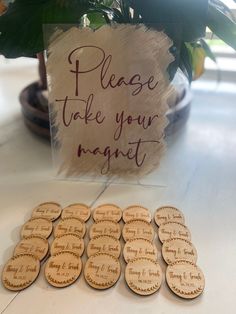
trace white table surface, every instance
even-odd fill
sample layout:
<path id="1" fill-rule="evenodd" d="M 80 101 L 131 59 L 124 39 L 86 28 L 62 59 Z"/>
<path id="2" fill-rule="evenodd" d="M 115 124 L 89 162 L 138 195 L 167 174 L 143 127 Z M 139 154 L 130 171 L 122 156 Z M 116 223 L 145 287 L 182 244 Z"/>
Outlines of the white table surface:
<path id="1" fill-rule="evenodd" d="M 204 293 L 197 299 L 190 301 L 183 300 L 172 294 L 164 281 L 159 292 L 149 297 L 140 297 L 131 292 L 124 282 L 124 263 L 121 257 L 122 273 L 117 285 L 105 291 L 96 291 L 87 285 L 82 274 L 77 282 L 72 286 L 62 289 L 53 288 L 46 281 L 43 274 L 43 265 L 39 278 L 30 288 L 18 293 L 10 292 L 0 285 L 0 312 L 7 314 L 35 314 L 39 313 L 62 314 L 78 313 L 89 314 L 131 313 L 200 314 L 220 313 L 234 314 L 236 310 L 236 157 L 236 86 L 220 86 L 217 90 L 202 83 L 204 90 L 195 87 L 191 116 L 185 128 L 175 134 L 169 142 L 170 147 L 163 161 L 162 184 L 155 186 L 155 176 L 151 177 L 151 186 L 135 185 L 126 185 L 59 181 L 53 177 L 50 148 L 48 143 L 33 135 L 24 125 L 18 100 L 19 91 L 29 83 L 37 78 L 37 68 L 34 60 L 21 59 L 9 62 L 0 57 L 0 202 L 0 271 L 7 260 L 11 257 L 14 247 L 19 240 L 19 231 L 24 222 L 30 217 L 31 209 L 39 203 L 52 200 L 59 202 L 64 206 L 74 202 L 83 202 L 93 206 L 109 202 L 115 203 L 123 208 L 134 203 L 142 204 L 153 211 L 161 205 L 172 204 L 184 212 L 187 224 L 192 234 L 192 241 L 198 250 L 198 264 L 205 274 L 206 284 Z M 159 252 L 158 259 L 164 272 L 166 267 Z M 160 244 L 156 238 L 155 242 L 160 251 Z M 87 259 L 84 253 L 83 262 Z"/>

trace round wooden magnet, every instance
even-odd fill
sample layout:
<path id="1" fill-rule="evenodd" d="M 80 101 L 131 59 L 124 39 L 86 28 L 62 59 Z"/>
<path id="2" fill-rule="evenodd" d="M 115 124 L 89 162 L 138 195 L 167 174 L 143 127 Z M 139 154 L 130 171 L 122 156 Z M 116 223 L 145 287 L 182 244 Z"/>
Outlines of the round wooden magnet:
<path id="1" fill-rule="evenodd" d="M 72 218 L 77 218 L 85 222 L 90 218 L 91 212 L 90 207 L 84 204 L 80 203 L 74 203 L 76 204 L 71 204 L 64 208 L 62 212 L 62 218 L 69 218 L 74 217 Z"/>
<path id="2" fill-rule="evenodd" d="M 114 257 L 119 258 L 121 250 L 121 246 L 119 240 L 116 238 L 112 236 L 108 235 L 100 235 L 102 236 L 97 236 L 90 240 L 87 247 L 87 256 L 89 257 L 97 253 L 107 253 L 114 256 Z"/>
<path id="3" fill-rule="evenodd" d="M 84 240 L 77 234 L 67 233 L 69 234 L 63 234 L 55 238 L 51 245 L 50 251 L 51 255 L 54 255 L 60 252 L 65 251 L 69 251 L 73 252 L 77 255 L 82 256 L 84 251 Z"/>
<path id="4" fill-rule="evenodd" d="M 123 250 L 123 254 L 124 258 L 127 263 L 131 261 L 136 258 L 144 257 L 149 258 L 155 261 L 157 261 L 157 249 L 155 245 L 151 242 L 148 240 L 141 238 L 136 238 L 138 239 L 133 239 L 129 241 L 127 241 L 125 245 Z"/>
<path id="5" fill-rule="evenodd" d="M 177 237 L 182 239 L 191 240 L 191 235 L 189 229 L 184 225 L 180 223 L 176 222 L 168 222 L 161 224 L 161 226 L 159 227 L 158 234 L 159 238 L 162 243 L 168 239 L 175 238 Z"/>
<path id="6" fill-rule="evenodd" d="M 150 223 L 151 221 L 151 214 L 147 208 L 137 205 L 133 205 L 128 207 L 123 211 L 123 221 L 126 223 L 132 220 L 136 219 L 140 219 L 146 221 Z"/>
<path id="7" fill-rule="evenodd" d="M 204 276 L 201 270 L 198 266 L 188 261 L 180 260 L 172 264 L 167 266 L 166 275 L 166 280 L 169 287 L 175 294 L 183 298 L 187 299 L 191 299 L 195 298 L 201 294 L 204 290 L 205 282 Z"/>
<path id="8" fill-rule="evenodd" d="M 178 238 L 173 238 L 165 241 L 164 242 L 162 248 L 162 254 L 163 258 L 167 264 L 171 264 L 179 260 L 184 260 L 189 261 L 195 264 L 197 260 L 197 252 L 193 244 L 189 241 L 184 239 Z"/>
<path id="9" fill-rule="evenodd" d="M 104 220 L 96 222 L 91 226 L 89 236 L 90 234 L 90 239 L 91 239 L 99 235 L 109 235 L 113 236 L 117 239 L 119 239 L 121 235 L 121 229 L 119 224 L 109 220 Z"/>
<path id="10" fill-rule="evenodd" d="M 73 233 L 77 234 L 82 238 L 83 238 L 86 232 L 86 227 L 84 222 L 77 218 L 63 218 L 65 219 L 61 219 L 55 227 L 54 230 L 54 236 L 56 237 L 60 236 L 64 234 Z"/>
<path id="11" fill-rule="evenodd" d="M 113 204 L 105 204 L 101 205 L 94 209 L 93 216 L 94 221 L 107 220 L 111 220 L 115 222 L 119 222 L 120 221 L 122 216 L 122 212 L 120 208 L 117 206 Z"/>
<path id="12" fill-rule="evenodd" d="M 153 241 L 154 236 L 154 232 L 153 228 L 151 224 L 145 221 L 138 219 L 127 222 L 125 225 L 124 225 L 122 233 L 124 240 L 127 241 L 136 238 L 142 238 L 146 239 L 150 241 Z"/>
<path id="13" fill-rule="evenodd" d="M 125 279 L 127 284 L 131 290 L 140 295 L 150 295 L 156 292 L 160 288 L 162 281 L 162 271 L 160 265 L 155 261 L 151 259 L 147 258 L 138 258 L 129 262 L 126 267 L 125 272 Z"/>
<path id="14" fill-rule="evenodd" d="M 184 216 L 181 211 L 174 207 L 168 206 L 164 206 L 157 209 L 154 218 L 155 222 L 159 227 L 162 223 L 170 221 L 178 222 L 184 224 L 185 221 Z"/>
<path id="15" fill-rule="evenodd" d="M 15 291 L 19 291 L 24 289 L 31 285 L 36 279 L 39 273 L 40 269 L 40 262 L 34 255 L 28 254 L 21 254 L 13 257 L 7 262 L 3 269 L 2 274 L 2 282 L 5 287 L 10 290 Z"/>
<path id="16" fill-rule="evenodd" d="M 44 259 L 48 252 L 49 247 L 48 240 L 42 237 L 38 236 L 28 236 L 30 237 L 23 238 L 16 246 L 14 250 L 14 256 L 21 254 L 29 254 L 33 255 L 38 259 L 41 261 Z"/>
<path id="17" fill-rule="evenodd" d="M 49 220 L 54 221 L 58 218 L 60 217 L 62 209 L 60 205 L 60 204 L 53 202 L 46 202 L 39 205 L 35 208 L 34 209 L 32 213 L 32 218 L 45 218 Z"/>
<path id="18" fill-rule="evenodd" d="M 75 282 L 78 278 L 80 274 L 82 269 L 82 265 L 81 258 L 77 255 L 74 253 L 70 251 L 64 251 L 56 254 L 50 257 L 47 262 L 45 268 L 45 276 L 48 283 L 55 287 L 61 288 L 64 287 L 68 286 Z"/>
<path id="19" fill-rule="evenodd" d="M 112 287 L 118 280 L 120 276 L 121 271 L 121 267 L 118 259 L 111 255 L 104 253 L 97 253 L 97 254 L 90 256 L 86 263 L 85 267 L 84 272 L 85 279 L 90 286 L 96 289 L 103 290 Z"/>
<path id="20" fill-rule="evenodd" d="M 52 223 L 53 222 L 49 220 L 44 218 L 33 218 L 24 224 L 21 230 L 21 237 L 23 238 L 31 236 L 40 236 L 44 238 L 48 238 L 51 235 L 53 227 Z"/>

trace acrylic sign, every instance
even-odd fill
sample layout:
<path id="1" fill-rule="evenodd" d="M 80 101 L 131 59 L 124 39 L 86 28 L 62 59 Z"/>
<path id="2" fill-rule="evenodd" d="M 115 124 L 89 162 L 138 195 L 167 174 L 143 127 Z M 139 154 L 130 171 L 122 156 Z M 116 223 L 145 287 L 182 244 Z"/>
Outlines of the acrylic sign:
<path id="1" fill-rule="evenodd" d="M 95 176 L 114 176 L 123 177 L 132 175 L 141 177 L 157 167 L 165 146 L 164 139 L 164 130 L 167 124 L 166 114 L 169 85 L 167 70 L 168 65 L 173 61 L 173 57 L 169 52 L 172 43 L 165 33 L 149 30 L 145 26 L 121 25 L 115 27 L 104 26 L 95 31 L 88 28 L 82 28 L 72 27 L 68 30 L 57 35 L 50 43 L 48 50 L 47 69 L 49 81 L 49 90 L 50 114 L 55 162 L 58 168 L 58 172 L 68 177 L 84 175 Z"/>

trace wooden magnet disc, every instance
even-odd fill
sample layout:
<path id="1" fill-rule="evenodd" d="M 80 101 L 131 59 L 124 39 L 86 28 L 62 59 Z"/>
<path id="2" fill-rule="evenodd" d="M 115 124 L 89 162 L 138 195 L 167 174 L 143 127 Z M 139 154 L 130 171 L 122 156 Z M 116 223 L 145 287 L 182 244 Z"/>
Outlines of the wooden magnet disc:
<path id="1" fill-rule="evenodd" d="M 23 238 L 31 236 L 40 236 L 44 238 L 48 238 L 51 235 L 53 227 L 52 223 L 53 222 L 49 220 L 44 218 L 33 218 L 24 224 L 21 230 L 21 237 Z"/>
<path id="2" fill-rule="evenodd" d="M 50 257 L 47 262 L 45 268 L 45 276 L 48 283 L 55 287 L 61 288 L 64 287 L 68 286 L 75 282 L 78 278 L 81 272 L 82 268 L 82 264 L 81 259 L 79 256 L 72 252 L 68 251 L 64 251 L 56 254 Z"/>
<path id="3" fill-rule="evenodd" d="M 197 252 L 193 244 L 189 241 L 184 239 L 178 238 L 172 238 L 174 239 L 169 239 L 164 242 L 162 248 L 162 254 L 163 258 L 167 264 L 171 264 L 179 260 L 184 260 L 189 261 L 195 264 L 197 260 Z"/>
<path id="4" fill-rule="evenodd" d="M 133 205 L 128 207 L 123 211 L 123 221 L 126 223 L 132 220 L 136 219 L 140 219 L 146 221 L 150 223 L 151 221 L 151 214 L 147 208 L 137 205 Z"/>
<path id="5" fill-rule="evenodd" d="M 94 209 L 93 216 L 94 221 L 107 220 L 111 220 L 115 222 L 119 222 L 120 221 L 122 216 L 122 212 L 120 208 L 117 206 L 113 204 L 105 204 L 101 205 Z"/>
<path id="6" fill-rule="evenodd" d="M 119 260 L 113 256 L 105 253 L 97 253 L 97 254 L 90 256 L 86 263 L 85 267 L 84 272 L 85 279 L 90 286 L 96 289 L 103 290 L 111 287 L 118 281 L 121 272 L 121 268 Z"/>
<path id="7" fill-rule="evenodd" d="M 65 218 L 60 220 L 54 229 L 54 236 L 57 237 L 65 234 L 72 233 L 78 234 L 81 238 L 83 238 L 86 232 L 86 227 L 84 222 L 77 218 Z"/>
<path id="8" fill-rule="evenodd" d="M 77 234 L 67 233 L 69 234 L 63 234 L 55 238 L 51 245 L 50 251 L 51 255 L 55 255 L 60 252 L 65 251 L 70 251 L 75 253 L 76 255 L 81 256 L 83 255 L 84 249 L 84 240 Z"/>
<path id="9" fill-rule="evenodd" d="M 159 227 L 158 234 L 159 238 L 162 243 L 168 239 L 175 238 L 177 237 L 182 239 L 191 240 L 191 235 L 189 229 L 184 225 L 180 223 L 176 222 L 168 222 L 161 224 L 161 226 Z"/>
<path id="10" fill-rule="evenodd" d="M 48 240 L 42 237 L 38 236 L 28 236 L 30 237 L 23 238 L 17 245 L 14 250 L 14 256 L 21 254 L 31 254 L 41 261 L 44 259 L 48 252 L 49 248 Z"/>
<path id="11" fill-rule="evenodd" d="M 54 221 L 58 218 L 60 217 L 62 209 L 60 205 L 60 204 L 53 202 L 46 202 L 39 205 L 35 208 L 34 209 L 32 213 L 32 218 L 45 218 L 49 220 Z"/>
<path id="12" fill-rule="evenodd" d="M 157 209 L 154 218 L 155 222 L 159 227 L 162 223 L 170 221 L 178 222 L 184 224 L 185 221 L 183 213 L 181 211 L 174 207 L 168 206 L 164 206 Z"/>
<path id="13" fill-rule="evenodd" d="M 40 269 L 40 262 L 34 255 L 28 254 L 21 254 L 13 257 L 9 260 L 4 267 L 2 274 L 2 282 L 5 287 L 10 290 L 15 291 L 19 291 L 24 289 L 31 285 L 36 279 L 39 273 Z"/>
<path id="14" fill-rule="evenodd" d="M 157 249 L 155 245 L 151 242 L 148 240 L 140 238 L 136 238 L 138 239 L 133 239 L 129 241 L 127 241 L 124 247 L 123 254 L 124 258 L 127 263 L 131 261 L 136 258 L 144 257 L 149 258 L 155 261 L 157 261 Z"/>
<path id="15" fill-rule="evenodd" d="M 121 235 L 121 229 L 119 223 L 116 223 L 112 221 L 107 220 L 104 220 L 96 222 L 91 226 L 89 236 L 90 234 L 90 239 L 91 239 L 99 235 L 109 235 L 113 236 L 117 239 L 119 239 Z"/>
<path id="16" fill-rule="evenodd" d="M 62 214 L 62 218 L 69 218 L 74 217 L 72 218 L 77 218 L 85 222 L 90 218 L 91 212 L 90 207 L 84 204 L 78 203 L 74 203 L 76 204 L 71 204 L 63 209 Z"/>
<path id="17" fill-rule="evenodd" d="M 205 282 L 204 276 L 200 268 L 193 263 L 186 261 L 180 260 L 168 266 L 166 272 L 166 280 L 169 287 L 175 294 L 183 298 L 187 299 L 191 299 L 195 298 L 201 294 L 204 290 Z"/>
<path id="18" fill-rule="evenodd" d="M 128 241 L 135 238 L 142 238 L 146 239 L 150 241 L 153 241 L 154 236 L 154 232 L 153 228 L 151 224 L 145 221 L 138 219 L 134 220 L 133 220 L 126 223 L 123 228 L 122 234 L 125 241 Z"/>
<path id="19" fill-rule="evenodd" d="M 97 253 L 107 253 L 114 256 L 114 257 L 119 258 L 121 251 L 121 247 L 120 243 L 118 239 L 112 236 L 108 235 L 100 235 L 102 236 L 97 236 L 91 239 L 88 244 L 87 249 L 87 256 L 89 257 Z"/>
<path id="20" fill-rule="evenodd" d="M 129 262 L 126 267 L 125 272 L 125 279 L 127 284 L 131 290 L 140 295 L 150 295 L 156 292 L 160 288 L 162 281 L 162 271 L 160 265 L 155 261 L 151 259 L 147 258 L 138 258 Z"/>

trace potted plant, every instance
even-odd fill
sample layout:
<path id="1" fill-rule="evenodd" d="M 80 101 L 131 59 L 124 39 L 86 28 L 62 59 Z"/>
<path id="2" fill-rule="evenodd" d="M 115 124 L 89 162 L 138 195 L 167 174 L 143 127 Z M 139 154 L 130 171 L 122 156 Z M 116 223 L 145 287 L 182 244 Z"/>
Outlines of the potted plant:
<path id="1" fill-rule="evenodd" d="M 42 91 L 47 89 L 46 74 L 44 56 L 43 24 L 60 24 L 64 23 L 71 24 L 80 24 L 86 15 L 91 27 L 95 28 L 107 23 L 142 23 L 151 28 L 165 31 L 172 40 L 174 44 L 172 52 L 176 56 L 176 61 L 172 63 L 168 70 L 171 81 L 179 68 L 190 82 L 202 74 L 204 67 L 204 60 L 207 55 L 215 61 L 214 56 L 203 38 L 207 27 L 227 44 L 236 49 L 236 25 L 231 11 L 219 0 L 200 0 L 196 1 L 182 0 L 58 0 L 0 0 L 0 44 L 0 53 L 9 58 L 16 58 L 21 56 L 30 57 L 37 57 L 39 61 L 39 69 L 40 81 L 32 84 L 22 92 L 20 97 L 25 121 L 30 128 L 44 136 L 49 137 L 49 127 L 47 103 Z M 186 90 L 174 99 L 174 107 L 186 94 Z"/>

